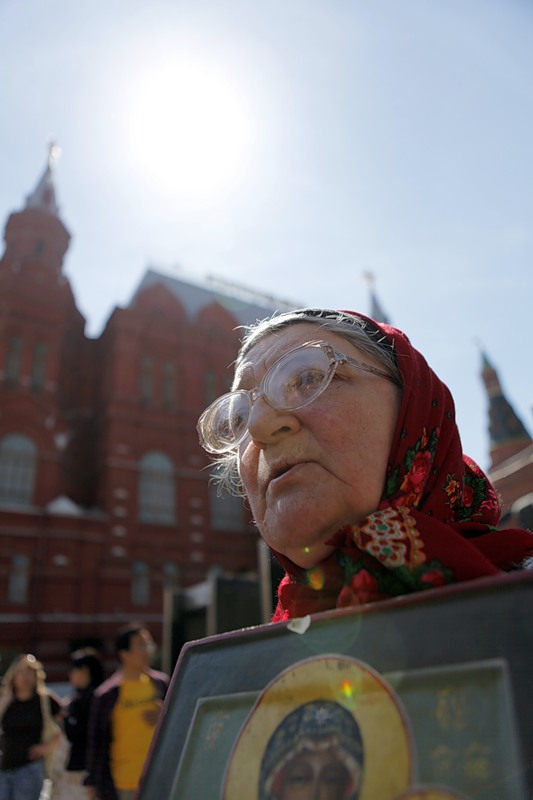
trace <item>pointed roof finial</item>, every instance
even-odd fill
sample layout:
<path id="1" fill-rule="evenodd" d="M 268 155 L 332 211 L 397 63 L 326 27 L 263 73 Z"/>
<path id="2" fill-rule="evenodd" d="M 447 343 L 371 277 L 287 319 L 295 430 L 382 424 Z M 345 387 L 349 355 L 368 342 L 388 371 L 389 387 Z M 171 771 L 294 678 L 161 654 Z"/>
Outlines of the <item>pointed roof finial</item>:
<path id="1" fill-rule="evenodd" d="M 491 459 L 493 467 L 531 443 L 531 436 L 511 404 L 507 399 L 502 388 L 497 372 L 483 349 L 481 349 L 482 369 L 481 376 L 486 389 L 489 405 L 489 426 Z"/>
<path id="2" fill-rule="evenodd" d="M 373 273 L 369 271 L 365 271 L 363 274 L 363 278 L 367 284 L 370 290 L 370 316 L 378 322 L 382 322 L 386 324 L 391 324 L 388 316 L 383 309 L 374 290 L 375 278 Z"/>
<path id="3" fill-rule="evenodd" d="M 54 137 L 50 136 L 48 139 L 48 146 L 49 150 L 48 159 L 48 164 L 49 168 L 52 168 L 58 160 L 62 153 L 62 149 L 58 146 L 56 141 Z"/>
<path id="4" fill-rule="evenodd" d="M 48 152 L 47 163 L 44 172 L 35 189 L 26 199 L 26 208 L 33 208 L 53 215 L 58 217 L 59 209 L 57 202 L 53 178 L 52 169 L 61 154 L 61 149 L 56 143 L 53 137 L 49 137 L 48 142 Z"/>
<path id="5" fill-rule="evenodd" d="M 479 337 L 474 337 L 473 342 L 477 348 L 479 352 L 481 358 L 482 368 L 482 372 L 485 373 L 491 370 L 495 370 L 489 358 L 481 340 Z"/>

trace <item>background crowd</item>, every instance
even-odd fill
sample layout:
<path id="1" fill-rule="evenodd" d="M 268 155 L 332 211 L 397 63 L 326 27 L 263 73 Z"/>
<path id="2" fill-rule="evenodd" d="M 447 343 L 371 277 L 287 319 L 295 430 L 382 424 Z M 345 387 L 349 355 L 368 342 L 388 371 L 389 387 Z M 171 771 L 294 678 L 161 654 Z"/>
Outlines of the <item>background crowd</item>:
<path id="1" fill-rule="evenodd" d="M 101 653 L 93 648 L 84 648 L 71 653 L 68 679 L 72 689 L 66 698 L 60 698 L 46 685 L 43 665 L 31 654 L 20 654 L 4 673 L 0 691 L 1 756 L 0 763 L 0 800 L 130 800 L 139 782 L 168 684 L 168 676 L 149 667 L 156 647 L 150 634 L 142 623 L 133 622 L 117 631 L 114 645 L 119 667 L 105 680 Z"/>

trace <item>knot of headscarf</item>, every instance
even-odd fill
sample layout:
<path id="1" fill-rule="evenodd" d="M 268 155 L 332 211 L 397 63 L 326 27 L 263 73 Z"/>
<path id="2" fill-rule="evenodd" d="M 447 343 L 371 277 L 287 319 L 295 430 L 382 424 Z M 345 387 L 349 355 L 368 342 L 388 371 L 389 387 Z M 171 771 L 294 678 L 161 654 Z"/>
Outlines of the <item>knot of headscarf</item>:
<path id="1" fill-rule="evenodd" d="M 494 488 L 476 463 L 463 454 L 451 394 L 402 332 L 394 328 L 366 320 L 392 343 L 403 381 L 403 395 L 388 463 L 384 490 L 378 509 L 356 525 L 340 529 L 329 542 L 335 549 L 331 556 L 311 569 L 305 571 L 280 554 L 274 553 L 287 572 L 278 589 L 278 605 L 273 620 L 277 621 L 333 608 L 360 604 L 493 574 L 513 568 L 533 554 L 533 534 L 522 529 L 495 530 L 500 517 L 500 504 Z"/>

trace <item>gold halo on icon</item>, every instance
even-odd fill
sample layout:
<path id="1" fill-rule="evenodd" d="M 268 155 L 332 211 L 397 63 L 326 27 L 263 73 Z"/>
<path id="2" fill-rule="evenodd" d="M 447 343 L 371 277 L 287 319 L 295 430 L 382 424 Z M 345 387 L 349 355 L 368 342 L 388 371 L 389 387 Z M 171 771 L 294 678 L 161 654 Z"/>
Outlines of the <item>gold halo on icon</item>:
<path id="1" fill-rule="evenodd" d="M 429 787 L 419 787 L 408 790 L 395 798 L 393 800 L 466 800 L 465 796 L 447 790 Z"/>
<path id="2" fill-rule="evenodd" d="M 410 789 L 397 797 L 393 800 L 466 800 L 465 796 L 445 789 L 434 789 L 430 786 L 425 787 L 421 786 L 415 789 Z"/>
<path id="3" fill-rule="evenodd" d="M 243 726 L 230 756 L 225 778 L 222 800 L 233 800 L 237 797 L 246 797 L 250 800 L 259 800 L 259 784 L 261 760 L 271 736 L 285 718 L 298 707 L 311 701 L 324 700 L 337 702 L 351 713 L 360 727 L 364 750 L 364 767 L 360 800 L 394 800 L 411 785 L 413 774 L 413 739 L 403 707 L 389 684 L 375 671 L 364 663 L 352 658 L 331 655 L 307 659 L 295 664 L 278 675 L 261 693 Z"/>

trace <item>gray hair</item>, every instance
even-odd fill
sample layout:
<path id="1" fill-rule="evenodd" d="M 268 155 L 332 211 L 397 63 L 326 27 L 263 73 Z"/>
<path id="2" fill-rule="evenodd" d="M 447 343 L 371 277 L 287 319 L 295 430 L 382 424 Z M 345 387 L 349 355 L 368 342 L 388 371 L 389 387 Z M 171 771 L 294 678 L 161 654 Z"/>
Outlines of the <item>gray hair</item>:
<path id="1" fill-rule="evenodd" d="M 341 336 L 364 353 L 375 360 L 390 376 L 394 383 L 401 389 L 402 385 L 402 376 L 397 364 L 393 343 L 374 323 L 354 313 L 316 308 L 305 308 L 277 314 L 245 327 L 245 334 L 235 364 L 236 370 L 243 362 L 245 357 L 256 344 L 266 337 L 290 325 L 301 323 L 311 323 L 327 331 Z M 217 484 L 220 495 L 225 491 L 238 496 L 245 496 L 238 470 L 237 453 L 233 451 L 217 457 L 214 462 L 216 466 L 212 478 Z"/>

